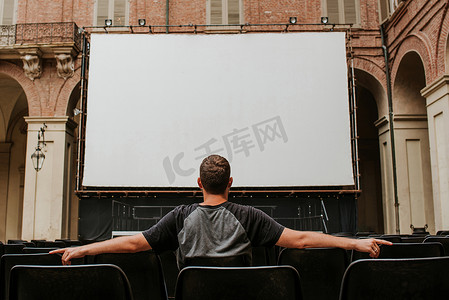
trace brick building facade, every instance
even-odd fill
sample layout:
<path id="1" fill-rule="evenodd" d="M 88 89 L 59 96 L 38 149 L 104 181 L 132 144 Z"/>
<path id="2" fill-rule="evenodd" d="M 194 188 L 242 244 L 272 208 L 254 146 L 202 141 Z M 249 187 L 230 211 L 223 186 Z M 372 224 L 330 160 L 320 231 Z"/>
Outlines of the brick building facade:
<path id="1" fill-rule="evenodd" d="M 410 225 L 417 227 L 427 226 L 430 232 L 449 228 L 449 80 L 447 62 L 447 48 L 449 29 L 448 0 L 356 0 L 352 1 L 332 0 L 205 0 L 58 0 L 54 1 L 30 0 L 2 0 L 0 8 L 0 112 L 0 239 L 78 238 L 78 199 L 74 192 L 79 116 L 73 116 L 73 108 L 79 107 L 81 78 L 81 27 L 90 32 L 105 30 L 91 26 L 103 26 L 105 18 L 122 27 L 109 27 L 112 31 L 130 32 L 129 24 L 139 31 L 138 20 L 145 19 L 147 25 L 193 25 L 189 27 L 154 27 L 153 30 L 162 32 L 191 31 L 194 25 L 243 24 L 243 27 L 197 27 L 208 33 L 235 32 L 243 33 L 257 28 L 250 24 L 267 24 L 256 29 L 283 31 L 290 17 L 297 17 L 297 24 L 319 24 L 290 26 L 290 30 L 349 30 L 351 54 L 357 93 L 358 136 L 361 191 L 358 197 L 358 230 L 365 231 L 410 233 Z M 36 173 L 30 159 L 37 143 L 37 135 L 44 122 L 47 126 L 45 133 L 45 168 Z M 321 16 L 329 16 L 329 24 L 320 26 Z"/>

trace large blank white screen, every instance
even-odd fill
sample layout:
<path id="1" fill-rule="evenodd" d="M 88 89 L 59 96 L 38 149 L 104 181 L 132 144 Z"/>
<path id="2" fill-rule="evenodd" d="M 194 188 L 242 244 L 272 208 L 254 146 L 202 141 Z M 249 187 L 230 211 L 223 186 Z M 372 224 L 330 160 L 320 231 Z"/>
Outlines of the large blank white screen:
<path id="1" fill-rule="evenodd" d="M 211 151 L 230 159 L 234 186 L 246 187 L 336 186 L 353 184 L 351 157 L 346 55 L 344 33 L 290 33 L 285 34 L 197 35 L 96 35 L 91 36 L 85 155 L 83 186 L 162 187 L 195 187 L 201 158 Z"/>

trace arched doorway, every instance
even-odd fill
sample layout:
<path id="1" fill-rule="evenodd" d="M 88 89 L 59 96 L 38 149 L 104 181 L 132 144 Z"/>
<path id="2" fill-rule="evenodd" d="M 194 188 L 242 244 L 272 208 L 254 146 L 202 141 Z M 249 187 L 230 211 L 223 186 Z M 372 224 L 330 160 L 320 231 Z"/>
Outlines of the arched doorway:
<path id="1" fill-rule="evenodd" d="M 398 183 L 399 213 L 400 229 L 401 233 L 410 233 L 410 226 L 423 227 L 427 225 L 430 232 L 434 232 L 435 228 L 434 220 L 432 186 L 430 162 L 430 153 L 426 101 L 420 91 L 426 86 L 425 71 L 422 60 L 417 52 L 412 51 L 405 54 L 401 60 L 398 69 L 393 85 L 393 102 L 395 137 L 397 173 Z"/>
<path id="2" fill-rule="evenodd" d="M 379 82 L 373 76 L 362 70 L 355 70 L 356 86 L 357 122 L 358 147 L 360 174 L 360 185 L 361 193 L 358 198 L 358 231 L 384 233 L 384 222 L 382 200 L 382 189 L 378 130 L 376 127 L 376 121 L 380 118 L 378 106 L 382 106 L 385 95 Z"/>
<path id="3" fill-rule="evenodd" d="M 21 237 L 24 186 L 25 158 L 26 152 L 27 126 L 23 117 L 28 115 L 28 103 L 24 91 L 18 82 L 12 78 L 0 72 L 0 179 L 0 240 L 21 239 Z"/>

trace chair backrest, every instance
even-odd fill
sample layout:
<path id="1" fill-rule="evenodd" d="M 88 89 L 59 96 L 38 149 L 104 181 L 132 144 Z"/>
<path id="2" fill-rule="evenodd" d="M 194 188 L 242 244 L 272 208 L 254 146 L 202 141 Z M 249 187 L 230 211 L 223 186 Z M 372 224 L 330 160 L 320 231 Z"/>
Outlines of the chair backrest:
<path id="1" fill-rule="evenodd" d="M 390 246 L 382 246 L 380 253 L 379 258 L 383 259 L 396 258 L 416 258 L 435 257 L 444 256 L 444 249 L 440 243 L 402 243 L 400 244 L 394 244 Z"/>
<path id="2" fill-rule="evenodd" d="M 84 299 L 132 300 L 131 290 L 126 276 L 120 268 L 114 265 L 92 265 L 70 266 L 40 266 L 18 265 L 11 270 L 10 295 L 10 300 L 55 299 L 73 300 Z"/>
<path id="3" fill-rule="evenodd" d="M 257 247 L 252 247 L 252 260 L 251 265 L 254 266 L 263 266 L 276 265 L 277 261 L 277 258 L 275 246 L 271 247 L 268 247 L 261 246 Z"/>
<path id="4" fill-rule="evenodd" d="M 174 298 L 177 278 L 179 273 L 176 256 L 173 251 L 166 251 L 158 255 L 161 261 L 163 272 L 167 290 L 168 298 Z"/>
<path id="5" fill-rule="evenodd" d="M 57 255 L 43 254 L 6 254 L 1 257 L 0 262 L 0 299 L 8 299 L 8 294 L 10 278 L 10 272 L 13 267 L 17 265 L 61 265 L 61 256 Z"/>
<path id="6" fill-rule="evenodd" d="M 57 242 L 62 241 L 65 245 L 65 247 L 80 246 L 82 245 L 81 241 L 77 240 L 61 239 L 56 239 L 55 241 Z"/>
<path id="7" fill-rule="evenodd" d="M 5 244 L 4 247 L 4 254 L 20 254 L 22 253 L 22 249 L 26 246 L 23 244 Z"/>
<path id="8" fill-rule="evenodd" d="M 449 294 L 449 272 L 447 272 L 449 265 L 449 257 L 436 257 L 432 258 L 394 259 L 359 260 L 351 264 L 348 268 L 344 276 L 341 289 L 340 300 L 371 299 L 393 299 L 397 300 L 406 299 L 446 299 Z"/>
<path id="9" fill-rule="evenodd" d="M 43 248 L 62 248 L 66 247 L 65 243 L 62 241 L 35 241 L 36 247 Z"/>
<path id="10" fill-rule="evenodd" d="M 237 255 L 239 256 L 219 257 L 203 257 L 185 258 L 185 266 L 200 266 L 221 267 L 250 267 L 250 261 L 248 260 L 246 255 Z"/>
<path id="11" fill-rule="evenodd" d="M 401 243 L 422 243 L 426 237 L 426 235 L 413 235 L 411 236 L 405 237 L 401 237 Z"/>
<path id="12" fill-rule="evenodd" d="M 445 256 L 449 256 L 449 237 L 441 236 L 433 236 L 429 237 L 425 237 L 427 238 L 422 242 L 425 243 L 441 243 L 444 249 L 444 254 Z"/>
<path id="13" fill-rule="evenodd" d="M 131 253 L 102 254 L 94 256 L 94 264 L 112 264 L 116 265 L 122 269 L 126 275 L 130 283 L 134 299 L 149 299 L 164 300 L 168 299 L 164 277 L 160 260 L 157 254 L 152 251 L 143 251 L 145 252 Z"/>
<path id="14" fill-rule="evenodd" d="M 22 253 L 26 254 L 39 253 L 49 253 L 50 251 L 58 249 L 59 248 L 47 248 L 29 247 L 25 247 L 22 249 Z"/>
<path id="15" fill-rule="evenodd" d="M 281 251 L 278 263 L 280 265 L 289 265 L 294 267 L 298 272 L 300 276 L 302 293 L 304 299 L 338 299 L 342 279 L 348 264 L 347 252 L 343 249 L 337 248 L 311 248 L 309 249 L 285 249 Z"/>
<path id="16" fill-rule="evenodd" d="M 388 246 L 381 246 L 380 254 L 378 258 L 382 259 L 405 258 L 416 258 L 435 257 L 444 256 L 444 250 L 443 246 L 439 243 L 399 243 Z M 370 258 L 368 253 L 364 253 L 353 250 L 351 260 L 353 262 L 360 259 L 368 259 Z"/>
<path id="17" fill-rule="evenodd" d="M 180 300 L 199 300 L 222 299 L 245 300 L 270 300 L 275 299 L 280 300 L 293 299 L 297 300 L 302 298 L 298 272 L 292 266 L 266 266 L 264 267 L 187 267 L 181 270 L 178 279 L 176 289 L 175 299 Z"/>
<path id="18" fill-rule="evenodd" d="M 440 230 L 442 231 L 438 231 L 436 234 L 436 235 L 440 235 L 444 236 L 449 235 L 449 230 Z"/>

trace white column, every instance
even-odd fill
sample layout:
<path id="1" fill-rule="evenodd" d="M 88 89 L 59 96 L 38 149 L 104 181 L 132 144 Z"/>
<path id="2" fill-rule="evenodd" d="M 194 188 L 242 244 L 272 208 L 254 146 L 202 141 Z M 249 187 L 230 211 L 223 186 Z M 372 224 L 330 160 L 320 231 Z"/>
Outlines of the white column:
<path id="1" fill-rule="evenodd" d="M 449 75 L 445 75 L 421 91 L 422 96 L 426 98 L 429 130 L 430 153 L 431 159 L 432 181 L 434 205 L 435 223 L 436 230 L 440 230 L 449 228 L 449 140 Z"/>
<path id="2" fill-rule="evenodd" d="M 69 200 L 67 191 L 68 175 L 68 151 L 73 140 L 73 130 L 77 124 L 67 117 L 26 117 L 25 119 L 28 124 L 27 149 L 25 172 L 25 179 L 23 212 L 22 239 L 28 240 L 37 239 L 43 239 L 52 240 L 64 237 L 66 236 L 64 225 L 66 222 L 67 215 L 64 210 Z M 38 132 L 45 122 L 47 126 L 45 133 L 45 142 L 46 144 L 43 148 L 45 159 L 42 169 L 37 173 L 34 168 L 31 157 L 37 145 L 37 140 Z"/>

